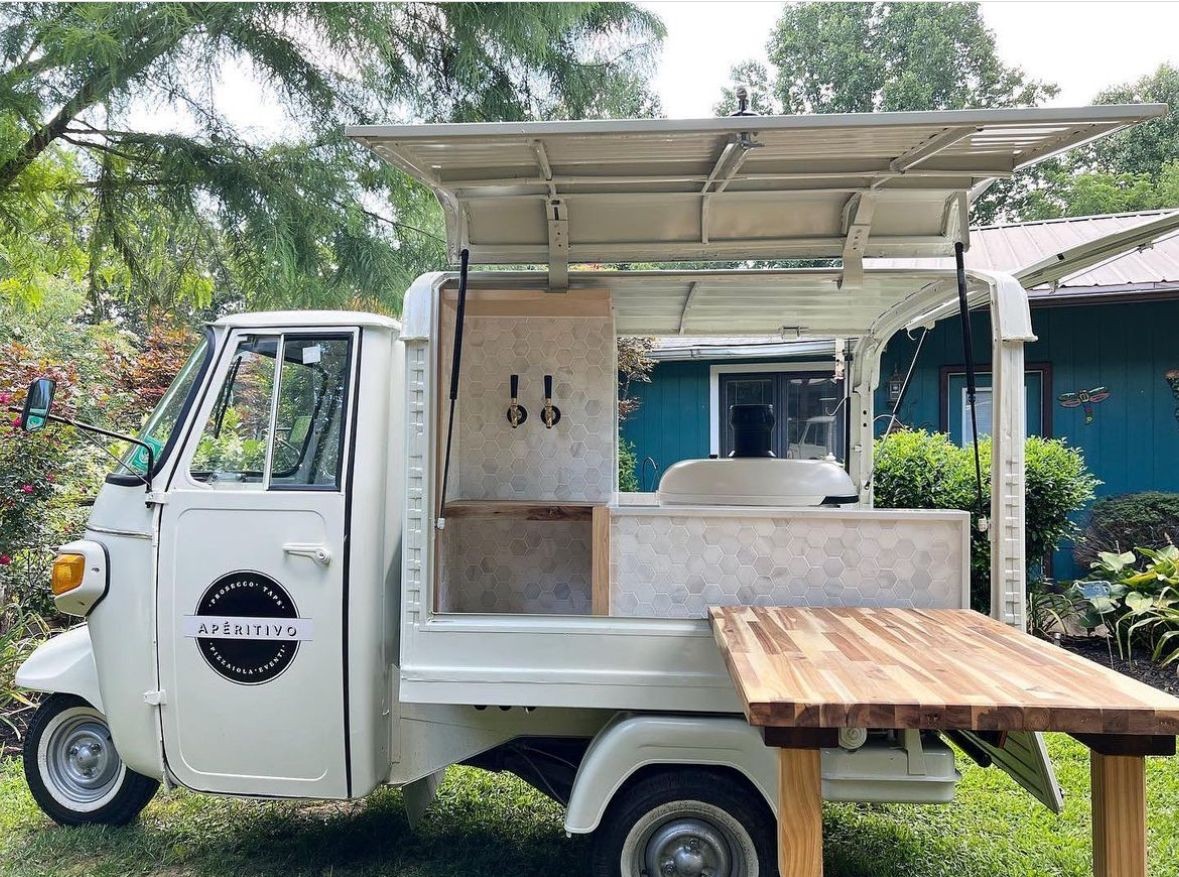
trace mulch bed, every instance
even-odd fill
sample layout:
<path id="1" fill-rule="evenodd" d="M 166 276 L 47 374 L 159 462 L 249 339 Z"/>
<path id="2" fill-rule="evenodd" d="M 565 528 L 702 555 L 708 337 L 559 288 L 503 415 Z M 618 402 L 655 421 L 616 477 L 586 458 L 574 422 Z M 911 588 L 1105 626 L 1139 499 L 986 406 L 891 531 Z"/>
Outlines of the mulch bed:
<path id="1" fill-rule="evenodd" d="M 1175 696 L 1179 696 L 1179 675 L 1176 671 L 1177 664 L 1161 667 L 1150 661 L 1148 655 L 1144 654 L 1133 660 L 1127 660 L 1120 657 L 1116 645 L 1103 637 L 1093 636 L 1070 636 L 1061 638 L 1059 644 L 1068 650 Z"/>
<path id="2" fill-rule="evenodd" d="M 25 729 L 34 712 L 31 708 L 18 713 L 5 715 L 6 721 L 0 721 L 0 758 L 19 755 L 20 753 Z M 8 725 L 9 720 L 16 726 L 16 730 Z"/>

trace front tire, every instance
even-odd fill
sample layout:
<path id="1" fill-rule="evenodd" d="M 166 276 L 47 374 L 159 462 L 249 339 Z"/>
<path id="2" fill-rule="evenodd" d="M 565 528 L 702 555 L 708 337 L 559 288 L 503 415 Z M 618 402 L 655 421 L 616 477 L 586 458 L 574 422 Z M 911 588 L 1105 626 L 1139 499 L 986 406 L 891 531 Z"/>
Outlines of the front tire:
<path id="1" fill-rule="evenodd" d="M 58 824 L 69 826 L 89 824 L 124 825 L 133 820 L 153 797 L 159 786 L 158 782 L 128 769 L 117 754 L 106 719 L 86 701 L 73 695 L 54 694 L 42 703 L 29 726 L 23 748 L 25 776 L 33 797 L 44 812 Z"/>
<path id="2" fill-rule="evenodd" d="M 653 773 L 624 788 L 616 796 L 592 840 L 592 877 L 777 877 L 775 824 L 769 806 L 753 787 L 727 771 L 702 768 L 684 768 Z"/>

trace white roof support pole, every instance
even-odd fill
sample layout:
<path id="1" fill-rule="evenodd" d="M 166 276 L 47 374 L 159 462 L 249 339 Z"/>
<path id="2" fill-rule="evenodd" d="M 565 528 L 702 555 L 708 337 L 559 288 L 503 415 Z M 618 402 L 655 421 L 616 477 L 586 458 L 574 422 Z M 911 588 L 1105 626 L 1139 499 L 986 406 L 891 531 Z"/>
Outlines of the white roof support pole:
<path id="1" fill-rule="evenodd" d="M 843 230 L 845 237 L 842 256 L 843 262 L 843 271 L 840 281 L 840 288 L 853 289 L 863 288 L 863 260 L 870 234 L 875 205 L 875 196 L 867 193 L 858 193 L 851 196 L 845 204 L 843 212 Z"/>
<path id="2" fill-rule="evenodd" d="M 879 361 L 883 345 L 875 336 L 869 335 L 859 339 L 855 346 L 849 376 L 849 391 L 847 403 L 849 407 L 851 445 L 848 449 L 849 470 L 863 507 L 872 507 L 874 503 L 873 479 L 875 430 L 874 391 L 878 383 Z"/>
<path id="3" fill-rule="evenodd" d="M 991 613 L 994 618 L 1019 629 L 1026 629 L 1026 574 L 1027 562 L 1024 535 L 1025 509 L 1025 479 L 1026 401 L 1024 383 L 1024 343 L 1034 340 L 1027 294 L 1018 281 L 1008 275 L 994 274 L 991 279 L 992 365 L 992 434 L 990 539 L 991 555 Z"/>

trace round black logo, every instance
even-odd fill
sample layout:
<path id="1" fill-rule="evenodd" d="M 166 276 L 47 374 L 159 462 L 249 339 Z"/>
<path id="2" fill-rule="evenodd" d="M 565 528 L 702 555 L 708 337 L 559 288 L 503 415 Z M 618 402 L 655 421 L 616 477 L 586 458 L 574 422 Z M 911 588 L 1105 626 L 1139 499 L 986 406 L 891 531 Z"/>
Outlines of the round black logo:
<path id="1" fill-rule="evenodd" d="M 256 572 L 236 572 L 223 577 L 215 582 L 206 590 L 198 604 L 196 615 L 189 618 L 190 636 L 195 637 L 199 651 L 214 670 L 222 676 L 236 683 L 257 684 L 273 680 L 290 665 L 296 654 L 301 640 L 310 638 L 310 622 L 299 618 L 294 602 L 284 588 L 271 578 Z"/>

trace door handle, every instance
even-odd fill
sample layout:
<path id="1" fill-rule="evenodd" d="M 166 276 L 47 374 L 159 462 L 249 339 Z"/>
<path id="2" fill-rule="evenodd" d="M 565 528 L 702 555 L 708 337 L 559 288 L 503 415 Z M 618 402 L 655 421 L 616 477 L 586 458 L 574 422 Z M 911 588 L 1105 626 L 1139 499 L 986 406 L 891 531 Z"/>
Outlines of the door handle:
<path id="1" fill-rule="evenodd" d="M 332 556 L 331 551 L 324 545 L 308 543 L 287 543 L 282 546 L 285 554 L 310 558 L 318 564 L 326 566 L 330 563 Z"/>

